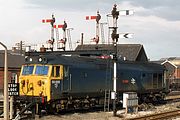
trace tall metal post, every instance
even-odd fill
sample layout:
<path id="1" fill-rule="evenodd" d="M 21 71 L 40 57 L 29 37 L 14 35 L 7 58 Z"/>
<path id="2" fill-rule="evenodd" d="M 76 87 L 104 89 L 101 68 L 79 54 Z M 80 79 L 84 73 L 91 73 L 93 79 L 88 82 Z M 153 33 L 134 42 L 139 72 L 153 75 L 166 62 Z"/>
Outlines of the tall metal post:
<path id="1" fill-rule="evenodd" d="M 55 19 L 54 15 L 52 15 L 52 19 L 50 23 L 51 25 L 51 34 L 52 46 L 50 48 L 52 52 L 53 50 L 55 38 L 54 40 L 54 27 Z"/>
<path id="2" fill-rule="evenodd" d="M 81 33 L 81 45 L 83 45 L 84 37 L 84 33 Z"/>
<path id="3" fill-rule="evenodd" d="M 119 10 L 118 12 L 116 7 L 117 5 L 115 4 L 111 13 L 113 17 L 113 31 L 111 35 L 113 42 L 114 50 L 113 61 L 114 65 L 114 69 L 113 84 L 114 99 L 113 104 L 113 115 L 116 116 L 117 109 L 116 108 L 116 98 L 117 100 L 116 93 L 117 95 L 116 90 L 117 85 L 116 87 L 117 73 L 117 44 L 119 36 L 119 34 L 117 34 L 117 21 L 119 14 Z"/>
<path id="4" fill-rule="evenodd" d="M 20 53 L 22 56 L 23 51 L 22 53 L 23 50 L 22 49 L 23 43 L 24 42 L 20 41 Z"/>
<path id="5" fill-rule="evenodd" d="M 14 97 L 12 95 L 10 98 L 10 119 L 12 120 L 13 118 L 14 113 L 13 106 Z"/>
<path id="6" fill-rule="evenodd" d="M 116 74 L 117 69 L 116 66 L 117 68 L 116 61 L 115 59 L 114 62 L 114 70 L 113 83 L 113 89 L 114 93 L 115 97 L 114 95 L 113 106 L 113 115 L 116 116 L 116 111 L 117 113 L 116 106 L 116 80 L 117 78 L 116 76 L 117 72 Z"/>
<path id="7" fill-rule="evenodd" d="M 63 33 L 64 45 L 63 51 L 64 50 L 65 52 L 66 48 L 66 44 L 67 40 L 66 35 L 67 25 L 66 21 L 64 21 L 63 28 L 62 27 Z"/>
<path id="8" fill-rule="evenodd" d="M 13 107 L 14 97 L 12 96 L 10 96 L 10 120 L 12 120 L 14 115 L 14 108 L 13 110 L 14 105 Z M 16 73 L 12 73 L 11 79 L 11 83 L 17 83 L 17 74 Z"/>
<path id="9" fill-rule="evenodd" d="M 97 11 L 96 24 L 96 41 L 95 41 L 97 45 L 99 42 L 99 22 L 101 18 L 101 14 L 100 16 L 99 11 Z"/>
<path id="10" fill-rule="evenodd" d="M 7 48 L 4 44 L 0 42 L 0 43 L 5 49 L 4 65 L 4 101 L 3 105 L 4 109 L 4 120 L 9 120 L 9 106 L 8 91 L 8 82 L 7 75 L 8 71 L 7 60 Z"/>

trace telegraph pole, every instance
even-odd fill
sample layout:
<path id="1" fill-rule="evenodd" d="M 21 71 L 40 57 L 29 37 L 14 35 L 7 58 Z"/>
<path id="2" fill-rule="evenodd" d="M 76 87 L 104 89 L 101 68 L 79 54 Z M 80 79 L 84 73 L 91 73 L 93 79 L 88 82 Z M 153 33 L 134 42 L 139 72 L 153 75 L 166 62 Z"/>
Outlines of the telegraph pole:
<path id="1" fill-rule="evenodd" d="M 116 98 L 117 100 L 116 96 L 117 92 L 116 94 L 116 89 L 117 85 L 116 87 L 117 75 L 117 44 L 119 36 L 119 34 L 117 34 L 117 27 L 118 29 L 117 25 L 117 21 L 119 14 L 119 10 L 118 12 L 116 7 L 117 5 L 115 4 L 111 13 L 113 17 L 113 25 L 112 29 L 113 29 L 111 36 L 111 37 L 113 41 L 114 50 L 113 59 L 114 69 L 113 84 L 113 90 L 114 94 L 113 105 L 113 115 L 116 116 L 117 109 L 116 108 Z"/>

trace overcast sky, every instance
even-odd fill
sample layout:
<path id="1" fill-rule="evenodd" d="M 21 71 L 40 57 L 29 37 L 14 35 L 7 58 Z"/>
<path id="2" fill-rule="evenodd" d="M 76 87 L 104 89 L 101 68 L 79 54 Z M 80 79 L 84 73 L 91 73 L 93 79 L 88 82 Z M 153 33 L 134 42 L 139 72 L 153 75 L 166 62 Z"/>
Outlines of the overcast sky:
<path id="1" fill-rule="evenodd" d="M 175 56 L 180 57 L 180 12 L 180 0 L 0 0 L 0 42 L 4 43 L 9 49 L 21 40 L 25 42 L 25 44 L 41 44 L 45 43 L 50 37 L 50 24 L 44 24 L 40 21 L 45 18 L 51 18 L 51 14 L 55 15 L 57 24 L 62 24 L 65 19 L 67 23 L 69 28 L 75 28 L 71 32 L 73 46 L 75 46 L 76 41 L 80 40 L 80 35 L 82 32 L 86 35 L 84 37 L 86 43 L 89 43 L 90 39 L 95 36 L 95 21 L 89 21 L 85 20 L 85 15 L 96 15 L 97 10 L 99 10 L 102 18 L 100 22 L 112 22 L 105 16 L 110 13 L 115 2 L 118 6 L 118 10 L 124 10 L 128 9 L 136 11 L 133 16 L 120 16 L 118 20 L 118 33 L 124 33 L 128 32 L 130 33 L 134 33 L 134 37 L 131 39 L 119 39 L 120 44 L 126 43 L 131 44 L 142 44 L 144 47 L 147 54 L 148 58 L 152 60 L 156 60 L 165 57 L 171 57 Z M 106 42 L 108 37 L 107 30 L 105 30 Z M 62 30 L 60 30 L 60 39 L 62 36 Z M 108 28 L 105 24 L 104 29 Z M 0 49 L 4 49 L 1 46 Z"/>

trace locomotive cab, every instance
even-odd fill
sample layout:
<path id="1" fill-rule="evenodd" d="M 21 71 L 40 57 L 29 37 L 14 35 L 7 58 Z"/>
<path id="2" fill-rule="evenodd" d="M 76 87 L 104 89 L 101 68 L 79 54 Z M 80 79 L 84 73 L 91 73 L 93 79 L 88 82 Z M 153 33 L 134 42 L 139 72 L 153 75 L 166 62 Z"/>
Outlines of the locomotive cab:
<path id="1" fill-rule="evenodd" d="M 27 64 L 22 66 L 21 73 L 19 78 L 20 88 L 20 95 L 23 96 L 27 96 L 36 98 L 46 98 L 47 102 L 48 101 L 53 98 L 51 98 L 51 97 L 53 93 L 53 97 L 55 93 L 56 95 L 59 93 L 55 92 L 52 92 L 53 89 L 59 89 L 60 85 L 59 85 L 61 81 L 63 78 L 63 66 L 61 65 L 53 65 L 35 64 Z"/>

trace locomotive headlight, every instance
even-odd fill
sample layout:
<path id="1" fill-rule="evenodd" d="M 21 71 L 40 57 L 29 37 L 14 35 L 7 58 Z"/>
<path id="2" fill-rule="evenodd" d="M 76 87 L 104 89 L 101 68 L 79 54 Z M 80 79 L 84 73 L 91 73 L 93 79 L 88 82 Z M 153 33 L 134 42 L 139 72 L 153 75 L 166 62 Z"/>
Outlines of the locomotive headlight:
<path id="1" fill-rule="evenodd" d="M 31 82 L 29 85 L 29 89 L 32 90 L 33 90 L 33 84 Z"/>
<path id="2" fill-rule="evenodd" d="M 43 91 L 41 91 L 40 93 L 39 91 L 39 96 L 42 96 L 43 95 Z"/>

